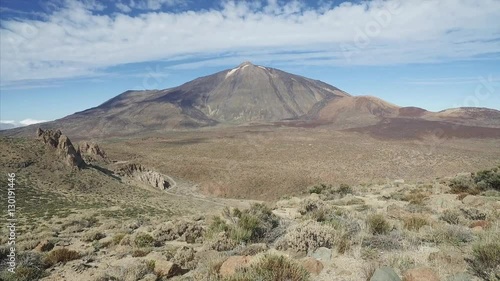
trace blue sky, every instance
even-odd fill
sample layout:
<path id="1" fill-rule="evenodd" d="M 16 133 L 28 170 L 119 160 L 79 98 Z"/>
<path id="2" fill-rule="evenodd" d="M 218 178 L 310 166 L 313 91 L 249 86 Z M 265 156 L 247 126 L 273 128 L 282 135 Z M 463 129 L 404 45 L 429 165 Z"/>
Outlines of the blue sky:
<path id="1" fill-rule="evenodd" d="M 52 120 L 95 106 L 129 89 L 161 89 L 176 86 L 200 76 L 231 68 L 248 59 L 255 64 L 278 68 L 289 72 L 324 81 L 355 95 L 373 95 L 401 106 L 417 106 L 436 111 L 451 107 L 476 106 L 500 109 L 500 26 L 497 18 L 500 13 L 500 0 L 442 0 L 306 1 L 264 1 L 144 0 L 99 1 L 49 0 L 3 0 L 0 5 L 1 18 L 0 31 L 0 121 L 22 126 L 44 120 Z"/>

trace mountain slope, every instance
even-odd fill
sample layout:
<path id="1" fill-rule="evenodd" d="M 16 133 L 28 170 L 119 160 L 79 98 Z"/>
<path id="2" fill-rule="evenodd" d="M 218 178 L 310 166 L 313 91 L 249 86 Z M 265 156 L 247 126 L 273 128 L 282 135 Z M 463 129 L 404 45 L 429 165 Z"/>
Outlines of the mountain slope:
<path id="1" fill-rule="evenodd" d="M 448 125 L 442 122 L 477 127 L 487 127 L 500 128 L 500 111 L 491 109 L 471 108 L 451 109 L 436 113 L 415 107 L 399 107 L 375 97 L 367 96 L 352 96 L 337 88 L 323 82 L 288 73 L 277 69 L 254 65 L 249 62 L 244 62 L 235 68 L 226 70 L 193 80 L 177 87 L 163 90 L 127 91 L 94 108 L 79 112 L 55 121 L 1 132 L 2 135 L 31 136 L 39 126 L 45 129 L 61 129 L 71 136 L 77 138 L 125 136 L 162 132 L 179 129 L 191 129 L 218 125 L 265 124 L 286 125 L 312 127 L 317 126 L 328 126 L 339 129 L 370 127 L 377 125 L 387 129 L 388 122 L 407 125 L 395 127 L 411 132 L 415 129 L 421 131 Z M 375 128 L 366 128 L 371 132 Z M 414 119 L 411 122 L 403 119 Z"/>

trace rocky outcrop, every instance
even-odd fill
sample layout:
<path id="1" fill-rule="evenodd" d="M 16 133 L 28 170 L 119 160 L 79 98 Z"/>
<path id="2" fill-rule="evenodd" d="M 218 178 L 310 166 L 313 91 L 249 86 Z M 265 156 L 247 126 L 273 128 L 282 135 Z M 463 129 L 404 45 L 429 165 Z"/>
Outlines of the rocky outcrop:
<path id="1" fill-rule="evenodd" d="M 109 160 L 104 150 L 96 143 L 84 141 L 83 141 L 79 143 L 79 150 L 81 154 L 88 162 L 92 162 L 99 161 L 109 162 Z"/>
<path id="2" fill-rule="evenodd" d="M 159 189 L 164 190 L 171 187 L 171 183 L 167 180 L 165 176 L 157 172 L 148 169 L 139 164 L 127 164 L 117 168 L 116 172 L 118 175 L 128 177 L 140 182 L 141 182 Z"/>
<path id="3" fill-rule="evenodd" d="M 52 131 L 54 130 L 47 130 L 45 131 L 38 127 L 36 134 L 38 138 L 51 147 L 56 149 L 57 153 L 63 157 L 67 165 L 81 169 L 81 168 L 85 167 L 85 162 L 82 157 L 79 151 L 76 150 L 68 137 L 62 134 L 60 130 Z"/>

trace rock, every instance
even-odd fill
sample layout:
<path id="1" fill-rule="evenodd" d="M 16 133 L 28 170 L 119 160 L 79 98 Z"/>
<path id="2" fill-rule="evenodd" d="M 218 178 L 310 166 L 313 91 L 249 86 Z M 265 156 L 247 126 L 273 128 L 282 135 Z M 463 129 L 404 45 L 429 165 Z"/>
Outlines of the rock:
<path id="1" fill-rule="evenodd" d="M 250 266 L 250 264 L 252 257 L 248 256 L 230 256 L 221 266 L 219 272 L 222 277 L 227 277 L 233 275 L 238 269 L 243 268 Z"/>
<path id="2" fill-rule="evenodd" d="M 324 267 L 322 262 L 312 257 L 307 257 L 303 259 L 302 259 L 300 263 L 301 263 L 302 267 L 311 274 L 315 275 L 319 275 L 323 269 Z"/>
<path id="3" fill-rule="evenodd" d="M 98 144 L 90 142 L 83 141 L 79 143 L 78 149 L 82 155 L 92 161 L 93 160 L 102 160 L 107 162 L 109 161 L 107 156 L 105 152 L 100 148 Z"/>
<path id="4" fill-rule="evenodd" d="M 159 189 L 164 190 L 171 187 L 171 183 L 165 178 L 165 176 L 157 172 L 148 169 L 139 164 L 127 164 L 120 167 L 116 170 L 116 173 L 121 176 L 125 176 L 154 187 Z"/>
<path id="5" fill-rule="evenodd" d="M 36 246 L 34 250 L 40 252 L 46 252 L 52 250 L 54 248 L 54 244 L 48 240 L 43 240 Z"/>
<path id="6" fill-rule="evenodd" d="M 432 269 L 426 267 L 422 267 L 420 268 L 416 268 L 408 270 L 403 274 L 403 281 L 439 281 L 439 277 L 437 275 Z"/>
<path id="7" fill-rule="evenodd" d="M 373 275 L 370 279 L 370 281 L 401 281 L 400 277 L 398 276 L 392 268 L 388 267 L 381 267 L 376 270 Z"/>
<path id="8" fill-rule="evenodd" d="M 469 195 L 462 199 L 462 202 L 466 205 L 473 207 L 483 207 L 491 202 L 491 200 L 481 196 L 480 196 Z"/>
<path id="9" fill-rule="evenodd" d="M 79 151 L 76 150 L 68 137 L 62 134 L 60 130 L 55 131 L 51 130 L 45 131 L 38 127 L 36 135 L 40 139 L 46 144 L 53 148 L 56 148 L 58 154 L 63 156 L 65 160 L 66 164 L 72 167 L 83 168 L 85 167 L 85 163 Z"/>
<path id="10" fill-rule="evenodd" d="M 321 247 L 316 250 L 315 250 L 311 256 L 314 258 L 319 260 L 323 262 L 327 262 L 331 260 L 332 258 L 332 250 L 328 248 L 324 247 Z"/>
<path id="11" fill-rule="evenodd" d="M 155 259 L 155 265 L 154 272 L 160 277 L 164 277 L 168 278 L 182 274 L 182 269 L 179 265 L 169 261 L 161 259 L 157 259 L 156 261 Z"/>

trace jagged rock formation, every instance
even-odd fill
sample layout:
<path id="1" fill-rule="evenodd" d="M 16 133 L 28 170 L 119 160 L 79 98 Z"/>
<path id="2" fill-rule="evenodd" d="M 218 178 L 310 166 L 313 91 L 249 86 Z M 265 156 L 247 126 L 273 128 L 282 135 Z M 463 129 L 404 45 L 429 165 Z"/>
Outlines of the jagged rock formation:
<path id="1" fill-rule="evenodd" d="M 128 177 L 159 189 L 164 190 L 170 187 L 171 183 L 167 180 L 166 180 L 165 176 L 157 172 L 148 169 L 139 164 L 127 164 L 118 168 L 116 171 L 117 175 Z"/>
<path id="2" fill-rule="evenodd" d="M 58 154 L 63 156 L 67 165 L 81 169 L 85 167 L 85 162 L 82 157 L 79 151 L 76 150 L 68 137 L 62 134 L 61 130 L 52 131 L 54 130 L 47 130 L 45 131 L 40 128 L 38 128 L 36 133 L 37 137 L 43 141 L 46 144 L 53 148 L 55 148 Z"/>
<path id="3" fill-rule="evenodd" d="M 85 158 L 86 162 L 91 162 L 100 161 L 109 162 L 109 160 L 104 150 L 100 148 L 98 144 L 91 142 L 83 141 L 79 143 L 79 146 L 78 151 L 79 149 L 81 155 Z"/>

